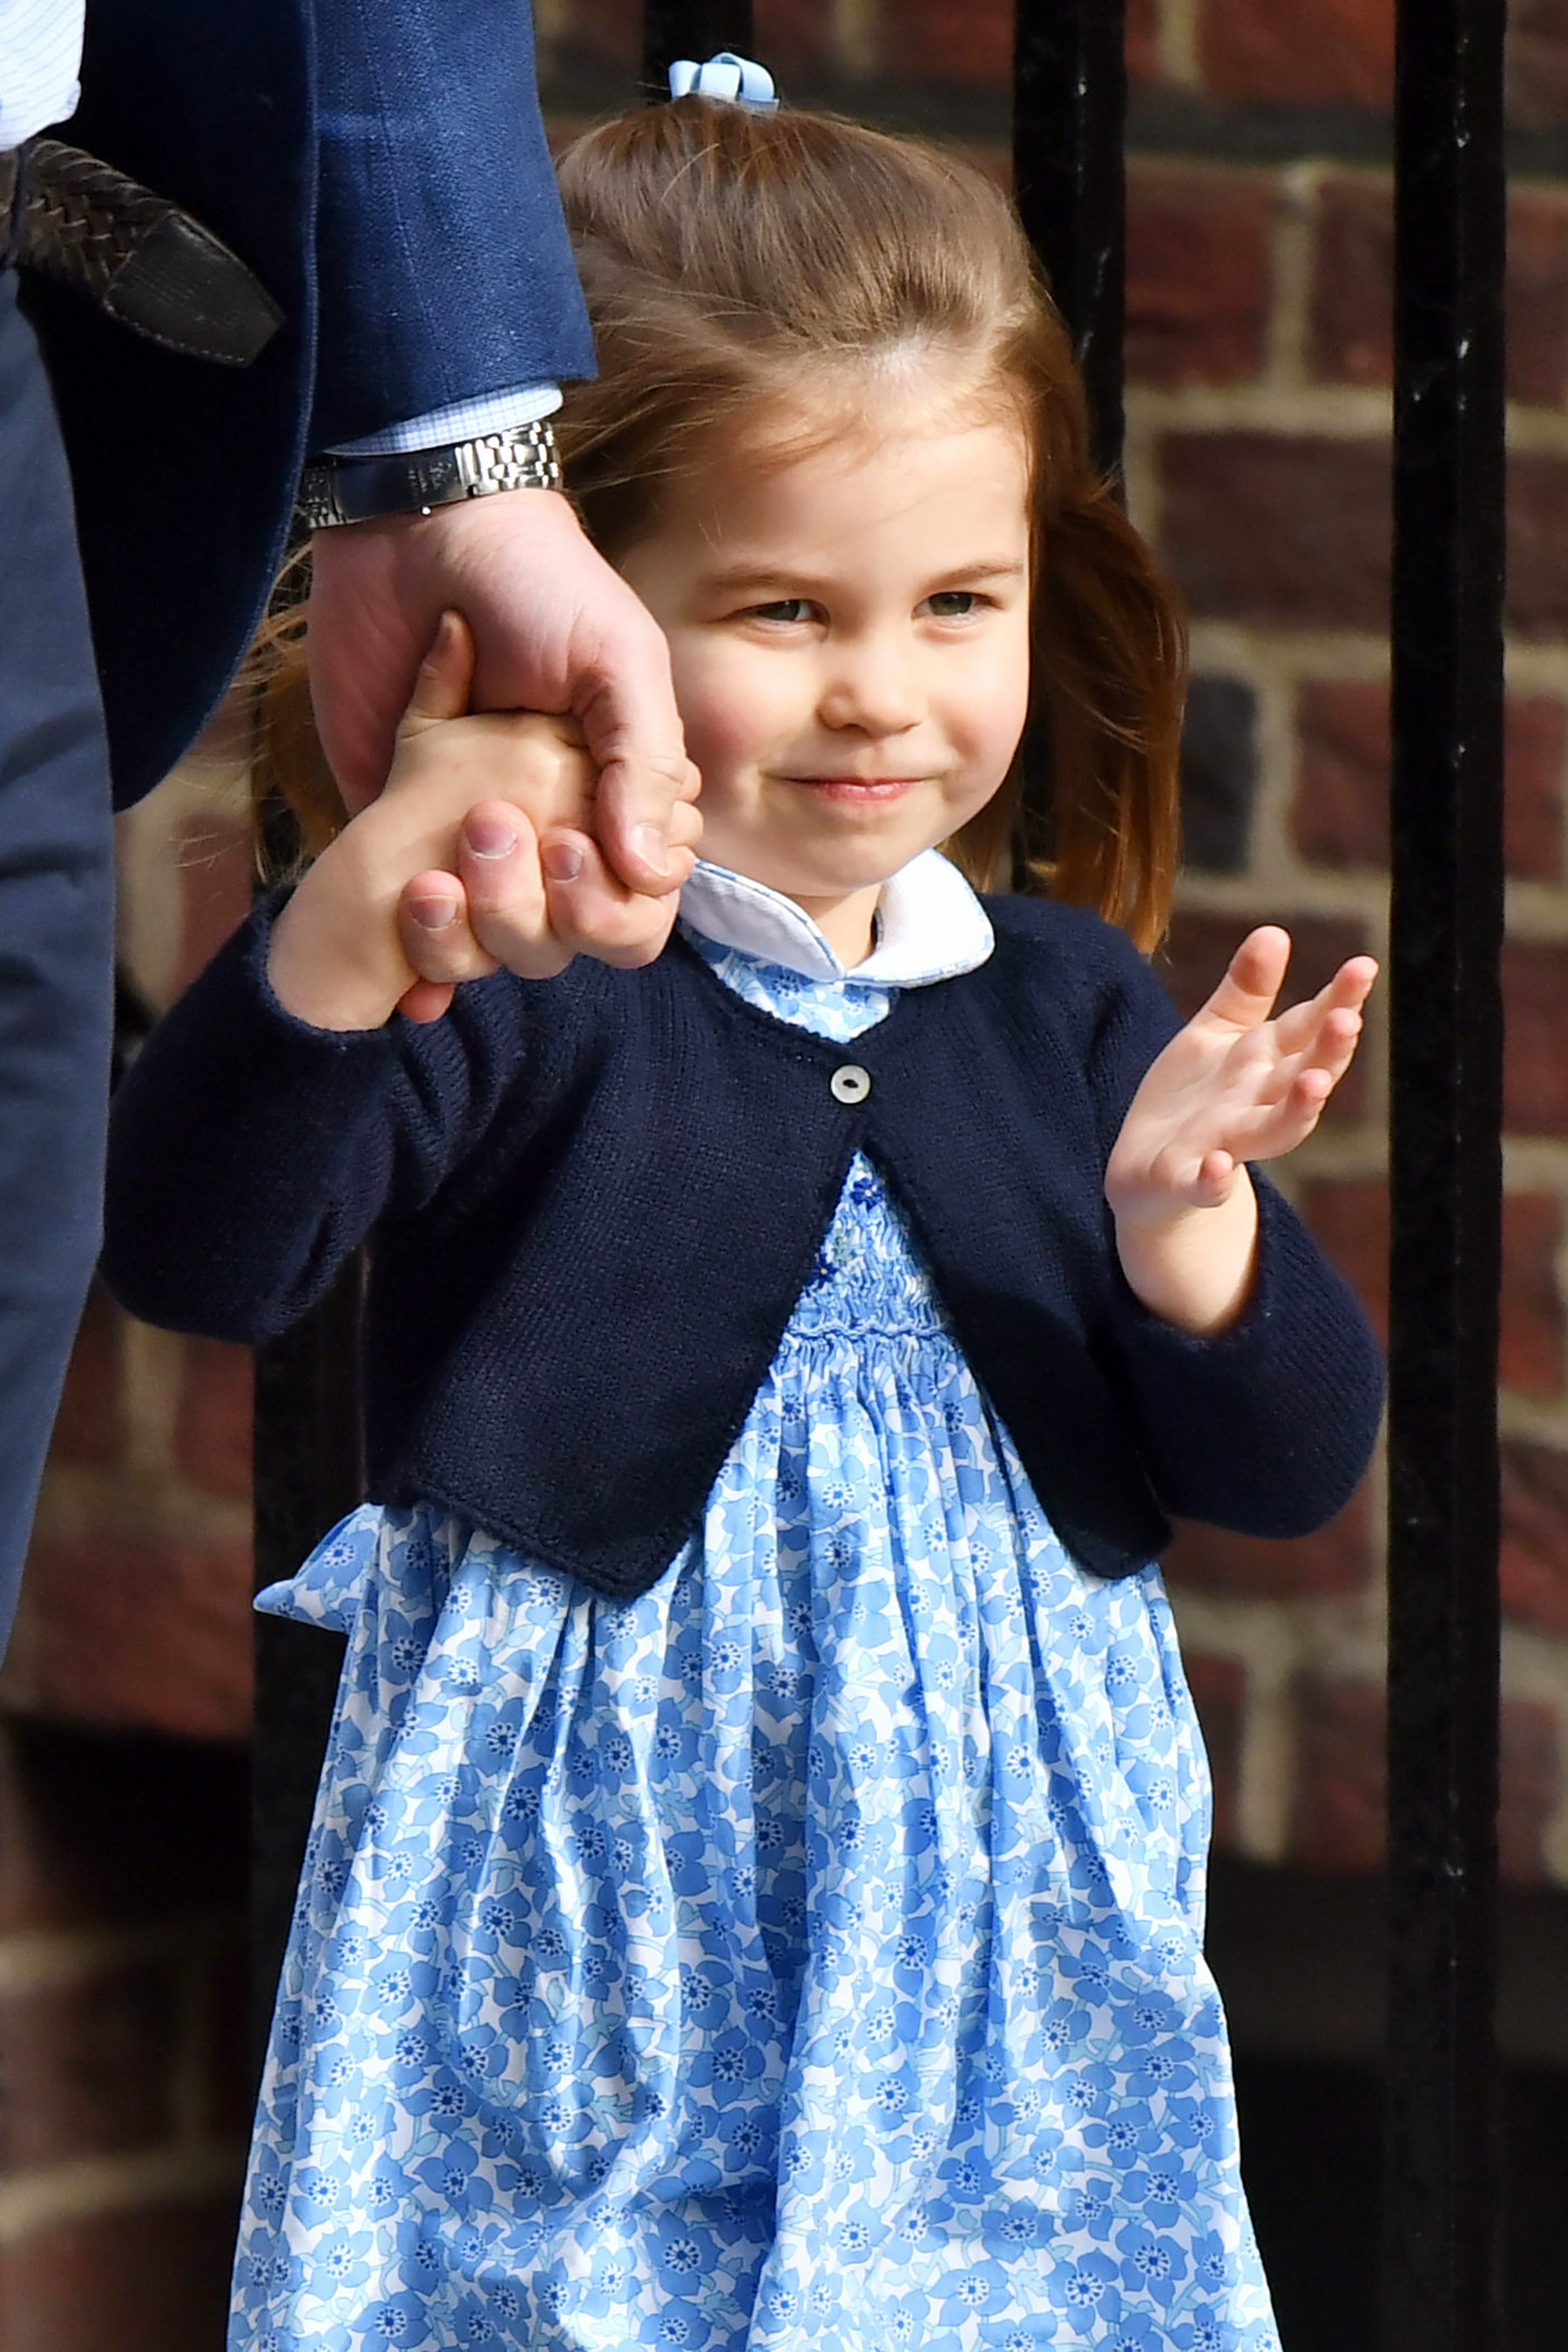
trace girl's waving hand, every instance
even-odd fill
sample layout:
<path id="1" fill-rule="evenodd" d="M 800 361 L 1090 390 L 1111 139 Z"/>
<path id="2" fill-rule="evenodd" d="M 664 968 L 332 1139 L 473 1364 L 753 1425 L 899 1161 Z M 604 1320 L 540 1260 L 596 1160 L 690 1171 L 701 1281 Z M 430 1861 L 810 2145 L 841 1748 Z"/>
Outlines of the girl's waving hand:
<path id="1" fill-rule="evenodd" d="M 1351 958 L 1318 994 L 1275 1018 L 1272 1012 L 1289 960 L 1290 937 L 1279 927 L 1264 926 L 1247 934 L 1211 998 L 1153 1062 L 1131 1103 L 1108 1164 L 1104 1191 L 1116 1220 L 1119 1253 L 1131 1286 L 1153 1311 L 1196 1332 L 1216 1332 L 1239 1313 L 1250 1286 L 1257 1208 L 1244 1162 L 1282 1157 L 1310 1135 L 1353 1055 L 1362 1026 L 1361 1010 L 1377 974 L 1372 958 Z"/>

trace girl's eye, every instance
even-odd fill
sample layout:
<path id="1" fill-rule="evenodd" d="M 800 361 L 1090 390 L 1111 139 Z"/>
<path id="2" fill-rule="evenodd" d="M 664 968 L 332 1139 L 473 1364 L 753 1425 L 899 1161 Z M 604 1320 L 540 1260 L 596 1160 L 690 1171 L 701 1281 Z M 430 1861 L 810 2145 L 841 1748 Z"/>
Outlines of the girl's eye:
<path id="1" fill-rule="evenodd" d="M 933 616 L 940 618 L 967 617 L 979 610 L 984 600 L 975 592 L 954 590 L 935 593 L 927 600 L 928 607 Z"/>
<path id="2" fill-rule="evenodd" d="M 803 598 L 792 598 L 767 603 L 750 608 L 746 616 L 779 625 L 798 625 L 811 619 L 817 609 L 810 601 Z"/>

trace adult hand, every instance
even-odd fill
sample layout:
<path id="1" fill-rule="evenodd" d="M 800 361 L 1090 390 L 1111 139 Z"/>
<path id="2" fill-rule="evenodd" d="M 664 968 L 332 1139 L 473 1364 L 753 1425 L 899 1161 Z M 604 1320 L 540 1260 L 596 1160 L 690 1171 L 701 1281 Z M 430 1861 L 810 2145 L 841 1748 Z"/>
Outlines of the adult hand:
<path id="1" fill-rule="evenodd" d="M 696 797 L 700 779 L 685 755 L 663 635 L 637 598 L 590 544 L 563 495 L 521 489 L 468 500 L 420 516 L 397 516 L 316 533 L 309 635 L 311 688 L 320 737 L 352 815 L 378 793 L 388 773 L 396 730 L 444 609 L 464 614 L 478 648 L 472 702 L 478 709 L 521 709 L 574 717 L 599 774 L 592 832 L 611 871 L 630 889 L 662 896 L 680 878 L 668 856 L 672 809 Z"/>
<path id="2" fill-rule="evenodd" d="M 467 715 L 474 665 L 473 642 L 459 614 L 445 614 L 397 731 L 394 767 L 371 822 L 407 801 L 419 812 L 418 824 L 459 818 L 451 864 L 414 873 L 402 890 L 397 908 L 398 944 L 419 981 L 398 1000 L 405 1015 L 423 1023 L 446 1013 L 456 984 L 506 967 L 526 977 L 552 977 L 581 952 L 621 968 L 647 964 L 663 950 L 679 906 L 679 885 L 690 871 L 701 821 L 696 806 L 679 799 L 671 809 L 671 887 L 662 898 L 629 889 L 608 869 L 586 825 L 593 809 L 596 774 L 572 719 L 521 713 Z"/>

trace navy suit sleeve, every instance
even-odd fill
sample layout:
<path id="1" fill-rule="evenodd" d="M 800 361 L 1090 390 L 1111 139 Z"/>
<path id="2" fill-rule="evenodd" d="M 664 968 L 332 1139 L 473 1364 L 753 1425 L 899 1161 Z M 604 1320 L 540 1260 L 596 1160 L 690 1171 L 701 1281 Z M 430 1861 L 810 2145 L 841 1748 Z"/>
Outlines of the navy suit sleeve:
<path id="1" fill-rule="evenodd" d="M 320 449 L 469 396 L 519 383 L 585 376 L 593 372 L 592 344 L 558 199 L 537 98 L 530 10 L 521 0 L 316 0 L 319 158 L 317 251 L 320 338 L 310 443 Z"/>
<path id="2" fill-rule="evenodd" d="M 1215 1338 L 1195 1338 L 1145 1309 L 1116 1268 L 1112 1335 L 1126 1395 L 1150 1480 L 1164 1510 L 1263 1537 L 1300 1536 L 1322 1525 L 1346 1502 L 1368 1465 L 1384 1399 L 1381 1353 L 1358 1300 L 1276 1188 L 1253 1168 L 1259 1213 L 1257 1275 L 1251 1297 L 1237 1322 Z M 1117 941 L 1118 978 L 1089 1069 L 1106 1159 L 1142 1074 L 1181 1023 L 1175 1008 L 1129 945 Z M 1114 1225 L 1106 1209 L 1108 1244 L 1114 1255 Z"/>

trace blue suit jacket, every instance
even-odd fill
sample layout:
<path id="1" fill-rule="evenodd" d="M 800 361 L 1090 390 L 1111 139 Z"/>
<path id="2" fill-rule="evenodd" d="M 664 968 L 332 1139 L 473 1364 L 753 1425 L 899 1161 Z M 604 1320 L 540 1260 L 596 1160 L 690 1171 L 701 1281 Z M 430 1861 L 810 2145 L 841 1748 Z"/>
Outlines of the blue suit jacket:
<path id="1" fill-rule="evenodd" d="M 81 546 L 111 742 L 117 805 L 138 799 L 174 762 L 218 698 L 259 615 L 282 551 L 300 468 L 306 451 L 506 383 L 590 373 L 592 351 L 539 115 L 527 0 L 89 0 L 82 106 L 63 132 L 187 208 L 247 260 L 286 311 L 286 325 L 249 370 L 235 371 L 167 352 L 116 326 L 70 293 L 33 283 L 27 304 L 43 341 L 73 470 Z"/>

